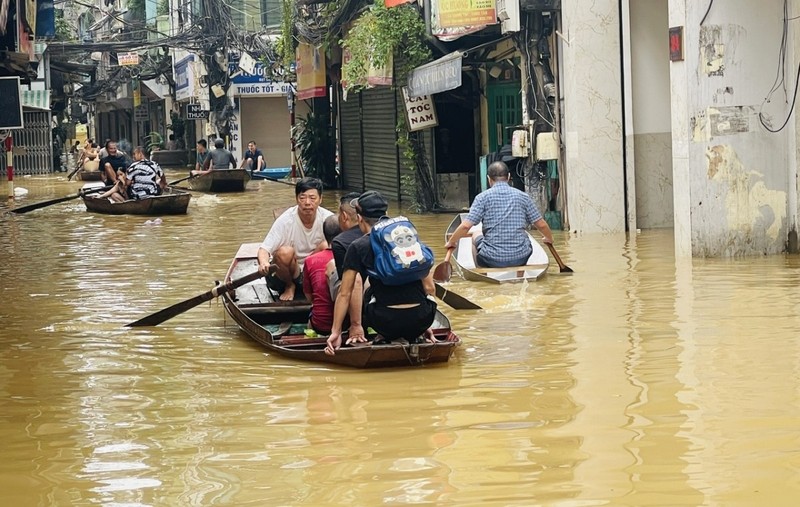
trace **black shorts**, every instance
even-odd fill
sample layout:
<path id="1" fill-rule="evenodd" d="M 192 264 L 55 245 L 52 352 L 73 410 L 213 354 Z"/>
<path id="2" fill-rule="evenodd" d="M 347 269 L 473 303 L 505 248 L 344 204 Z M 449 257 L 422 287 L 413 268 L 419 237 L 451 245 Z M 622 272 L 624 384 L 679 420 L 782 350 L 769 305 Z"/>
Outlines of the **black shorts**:
<path id="1" fill-rule="evenodd" d="M 266 277 L 267 285 L 270 290 L 278 293 L 278 295 L 282 294 L 286 288 L 286 284 L 273 273 Z M 305 295 L 303 291 L 303 272 L 301 271 L 298 277 L 294 279 L 295 289 L 295 294 L 294 299 L 305 299 Z"/>
<path id="2" fill-rule="evenodd" d="M 434 321 L 437 307 L 436 301 L 426 297 L 418 306 L 407 308 L 395 308 L 380 306 L 376 303 L 365 303 L 363 315 L 364 327 L 371 327 L 387 340 L 391 340 L 399 338 L 404 338 L 411 342 L 415 341 L 419 337 L 429 328 Z M 367 294 L 364 301 L 368 301 Z"/>

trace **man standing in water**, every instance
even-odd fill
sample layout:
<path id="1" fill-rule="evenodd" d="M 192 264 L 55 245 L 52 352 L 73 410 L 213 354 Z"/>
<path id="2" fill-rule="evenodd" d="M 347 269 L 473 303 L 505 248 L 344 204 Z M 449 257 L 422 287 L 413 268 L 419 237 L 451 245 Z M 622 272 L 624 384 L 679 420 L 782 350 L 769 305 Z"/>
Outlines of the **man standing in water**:
<path id="1" fill-rule="evenodd" d="M 326 218 L 334 214 L 321 206 L 323 186 L 321 180 L 314 178 L 303 178 L 294 185 L 297 205 L 288 209 L 276 219 L 258 251 L 259 271 L 265 275 L 269 275 L 269 266 L 272 261 L 277 267 L 275 274 L 268 277 L 267 281 L 270 288 L 280 293 L 280 300 L 293 300 L 296 294 L 302 294 L 302 267 L 305 260 L 311 253 L 324 250 L 328 247 L 323 231 L 323 224 Z"/>

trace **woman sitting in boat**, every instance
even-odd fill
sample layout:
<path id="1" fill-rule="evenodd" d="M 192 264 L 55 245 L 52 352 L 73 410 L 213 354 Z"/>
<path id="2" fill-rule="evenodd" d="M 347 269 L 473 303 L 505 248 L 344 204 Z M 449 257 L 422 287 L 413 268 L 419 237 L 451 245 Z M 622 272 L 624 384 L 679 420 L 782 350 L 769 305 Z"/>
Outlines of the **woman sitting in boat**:
<path id="1" fill-rule="evenodd" d="M 112 188 L 97 197 L 102 198 L 108 198 L 115 202 L 122 202 L 129 199 L 139 200 L 160 195 L 166 187 L 166 181 L 163 171 L 157 163 L 147 159 L 143 147 L 137 146 L 133 151 L 134 162 L 125 170 L 121 168 L 117 170 L 117 181 Z"/>

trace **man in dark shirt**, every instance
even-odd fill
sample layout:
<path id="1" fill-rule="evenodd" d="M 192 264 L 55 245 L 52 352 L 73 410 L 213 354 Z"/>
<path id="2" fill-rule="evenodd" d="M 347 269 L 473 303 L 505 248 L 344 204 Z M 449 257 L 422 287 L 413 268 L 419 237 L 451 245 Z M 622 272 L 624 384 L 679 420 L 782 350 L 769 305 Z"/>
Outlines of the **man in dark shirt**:
<path id="1" fill-rule="evenodd" d="M 350 192 L 341 197 L 338 213 L 338 221 L 342 232 L 335 237 L 332 243 L 332 247 L 337 273 L 340 281 L 343 274 L 343 268 L 345 256 L 347 249 L 351 243 L 363 235 L 358 225 L 357 214 L 355 208 L 351 205 L 351 201 L 358 198 L 360 194 L 356 192 Z M 336 295 L 333 293 L 334 300 Z"/>
<path id="2" fill-rule="evenodd" d="M 377 191 L 368 191 L 352 202 L 357 213 L 359 226 L 364 235 L 352 242 L 346 253 L 343 269 L 342 283 L 335 303 L 333 324 L 325 352 L 333 356 L 342 344 L 342 326 L 349 307 L 352 293 L 358 274 L 364 280 L 369 279 L 369 286 L 365 292 L 362 316 L 364 326 L 372 327 L 387 341 L 402 338 L 412 341 L 423 335 L 428 342 L 436 341 L 430 328 L 435 318 L 437 305 L 433 296 L 435 289 L 431 272 L 423 279 L 400 285 L 385 286 L 378 278 L 368 275 L 374 267 L 375 258 L 369 235 L 375 223 L 386 214 L 388 203 Z M 366 341 L 364 337 L 349 336 L 346 345 Z"/>
<path id="3" fill-rule="evenodd" d="M 116 141 L 107 141 L 105 148 L 108 154 L 108 155 L 100 160 L 100 167 L 104 174 L 104 180 L 107 185 L 116 183 L 117 179 L 117 169 L 127 169 L 128 161 L 124 154 L 118 150 Z"/>
<path id="4" fill-rule="evenodd" d="M 256 147 L 255 141 L 250 141 L 248 144 L 248 149 L 244 154 L 240 168 L 244 168 L 250 171 L 261 171 L 265 166 L 265 162 L 262 151 Z"/>

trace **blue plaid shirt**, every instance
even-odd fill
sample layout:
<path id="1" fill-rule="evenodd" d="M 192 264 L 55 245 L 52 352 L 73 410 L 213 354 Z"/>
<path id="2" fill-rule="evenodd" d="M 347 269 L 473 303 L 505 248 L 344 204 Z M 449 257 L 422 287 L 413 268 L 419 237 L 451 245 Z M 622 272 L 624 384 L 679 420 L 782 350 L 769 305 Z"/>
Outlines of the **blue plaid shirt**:
<path id="1" fill-rule="evenodd" d="M 499 261 L 513 261 L 531 250 L 526 228 L 543 218 L 529 195 L 511 186 L 506 182 L 495 182 L 491 188 L 477 195 L 466 218 L 470 222 L 474 224 L 482 223 L 484 237 L 480 251 L 483 256 Z"/>

